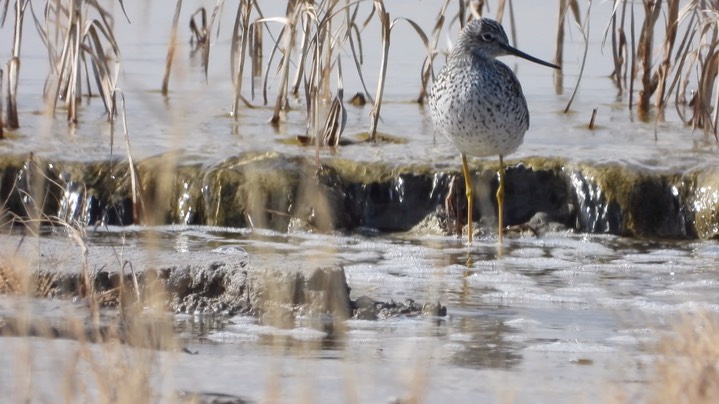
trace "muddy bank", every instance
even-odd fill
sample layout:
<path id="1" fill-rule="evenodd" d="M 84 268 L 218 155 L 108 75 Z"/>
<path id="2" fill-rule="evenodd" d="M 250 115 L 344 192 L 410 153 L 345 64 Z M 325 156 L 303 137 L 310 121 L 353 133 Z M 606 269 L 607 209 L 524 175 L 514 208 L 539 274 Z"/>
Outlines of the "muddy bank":
<path id="1" fill-rule="evenodd" d="M 409 230 L 431 217 L 437 217 L 437 233 L 449 233 L 464 222 L 465 211 L 464 186 L 458 167 L 421 165 L 405 166 L 359 162 L 338 158 L 325 158 L 320 169 L 314 160 L 271 153 L 249 153 L 212 165 L 182 165 L 178 156 L 162 156 L 137 162 L 138 195 L 133 201 L 131 176 L 127 163 L 51 161 L 21 156 L 4 156 L 0 162 L 0 195 L 8 212 L 23 216 L 33 208 L 71 223 L 120 225 L 137 224 L 189 224 L 265 228 L 281 231 L 296 229 L 395 232 Z M 697 167 L 685 172 L 667 172 L 619 163 L 596 164 L 571 162 L 564 159 L 530 158 L 520 162 L 509 160 L 507 169 L 505 223 L 510 226 L 524 224 L 538 213 L 574 231 L 645 237 L 678 238 L 711 238 L 719 234 L 719 173 L 715 167 Z M 495 222 L 496 162 L 477 160 L 472 165 L 477 192 L 475 217 L 488 223 Z"/>
<path id="2" fill-rule="evenodd" d="M 166 322 L 168 328 L 172 328 L 171 319 L 147 315 L 146 311 L 136 308 L 138 300 L 145 306 L 157 305 L 176 313 L 230 316 L 240 314 L 258 317 L 262 324 L 283 328 L 293 328 L 297 317 L 309 320 L 313 327 L 333 335 L 338 324 L 349 318 L 373 320 L 398 316 L 446 316 L 446 308 L 438 302 L 421 304 L 409 299 L 401 303 L 377 301 L 367 296 L 353 297 L 342 267 L 300 268 L 259 268 L 250 264 L 250 256 L 240 248 L 223 248 L 207 252 L 142 251 L 130 245 L 117 247 L 94 245 L 86 249 L 69 238 L 46 237 L 35 239 L 0 235 L 0 294 L 0 335 L 39 335 L 60 338 L 83 338 L 94 341 L 116 338 L 124 341 L 137 332 L 129 333 L 124 328 L 157 329 L 142 326 L 143 322 Z M 36 296 L 49 299 L 30 299 L 16 295 L 25 279 L 22 274 L 33 273 L 28 280 Z M 100 306 L 99 317 L 94 321 L 87 304 L 94 299 Z M 137 343 L 151 343 L 163 348 L 161 340 L 147 336 L 137 339 Z M 119 312 L 115 309 L 120 305 L 126 309 Z M 27 316 L 28 306 L 34 314 Z M 83 268 L 87 268 L 88 284 Z"/>

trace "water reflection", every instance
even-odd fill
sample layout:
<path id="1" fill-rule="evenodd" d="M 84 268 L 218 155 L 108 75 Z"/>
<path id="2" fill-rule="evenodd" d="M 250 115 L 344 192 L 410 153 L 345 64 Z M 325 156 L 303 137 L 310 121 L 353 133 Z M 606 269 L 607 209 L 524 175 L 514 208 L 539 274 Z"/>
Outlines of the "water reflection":
<path id="1" fill-rule="evenodd" d="M 719 273 L 715 270 L 719 247 L 712 241 L 666 241 L 564 233 L 509 239 L 498 251 L 496 238 L 481 238 L 470 248 L 454 237 L 422 236 L 407 234 L 376 236 L 302 233 L 285 234 L 272 231 L 185 226 L 168 226 L 149 229 L 139 227 L 98 229 L 88 233 L 88 245 L 110 245 L 136 249 L 176 251 L 179 257 L 202 252 L 246 254 L 254 270 L 310 272 L 321 266 L 342 265 L 354 300 L 363 295 L 378 300 L 438 302 L 447 307 L 448 317 L 400 316 L 376 320 L 338 321 L 321 313 L 309 314 L 285 309 L 284 316 L 232 317 L 178 316 L 176 327 L 191 352 L 236 352 L 261 358 L 276 357 L 310 360 L 329 359 L 368 364 L 370 371 L 386 366 L 412 367 L 420 357 L 427 369 L 441 379 L 454 371 L 507 371 L 533 380 L 582 379 L 584 383 L 594 383 L 576 372 L 576 364 L 596 377 L 611 377 L 614 363 L 647 355 L 646 341 L 653 341 L 671 319 L 698 310 L 719 311 Z M 638 367 L 630 367 L 632 374 L 620 380 L 637 380 Z"/>
<path id="2" fill-rule="evenodd" d="M 517 334 L 518 330 L 506 326 L 503 321 L 487 316 L 473 317 L 463 317 L 458 320 L 455 325 L 454 333 L 460 333 L 469 336 L 468 341 L 459 341 L 461 349 L 450 357 L 451 363 L 457 366 L 478 369 L 484 368 L 501 369 L 510 369 L 520 364 L 522 357 L 521 352 L 523 347 L 511 339 L 512 334 Z"/>

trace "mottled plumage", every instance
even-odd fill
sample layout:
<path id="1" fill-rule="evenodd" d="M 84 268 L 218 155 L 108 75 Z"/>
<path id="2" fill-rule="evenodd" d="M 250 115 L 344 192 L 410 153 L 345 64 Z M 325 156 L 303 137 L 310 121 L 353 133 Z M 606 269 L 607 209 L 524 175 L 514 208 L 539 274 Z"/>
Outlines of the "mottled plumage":
<path id="1" fill-rule="evenodd" d="M 466 155 L 481 157 L 498 155 L 500 159 L 500 185 L 497 192 L 499 231 L 500 242 L 502 237 L 503 193 L 504 176 L 503 157 L 516 151 L 523 141 L 524 135 L 529 127 L 529 113 L 520 83 L 510 68 L 494 57 L 511 54 L 554 68 L 558 67 L 530 56 L 510 46 L 505 31 L 499 23 L 487 18 L 470 21 L 461 33 L 444 66 L 435 81 L 429 95 L 430 116 L 437 130 L 455 145 L 462 157 L 468 203 L 469 242 L 472 242 L 472 197 L 470 176 L 466 161 Z"/>

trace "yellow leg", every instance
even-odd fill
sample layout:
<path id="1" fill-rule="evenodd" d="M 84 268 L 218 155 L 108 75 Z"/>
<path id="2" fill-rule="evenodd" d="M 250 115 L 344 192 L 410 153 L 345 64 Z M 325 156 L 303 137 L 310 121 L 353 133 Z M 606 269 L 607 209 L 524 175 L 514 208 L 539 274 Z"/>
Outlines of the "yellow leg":
<path id="1" fill-rule="evenodd" d="M 499 183 L 496 195 L 498 206 L 498 226 L 499 242 L 502 243 L 503 235 L 503 217 L 504 211 L 503 207 L 504 203 L 504 189 L 505 169 L 503 161 L 503 156 L 499 154 L 499 168 L 498 175 Z"/>
<path id="2" fill-rule="evenodd" d="M 466 155 L 463 153 L 461 154 L 463 171 L 465 181 L 465 185 L 468 209 L 467 219 L 468 227 L 468 244 L 472 244 L 473 234 L 472 216 L 473 206 L 473 193 L 472 189 L 471 176 L 467 162 Z"/>

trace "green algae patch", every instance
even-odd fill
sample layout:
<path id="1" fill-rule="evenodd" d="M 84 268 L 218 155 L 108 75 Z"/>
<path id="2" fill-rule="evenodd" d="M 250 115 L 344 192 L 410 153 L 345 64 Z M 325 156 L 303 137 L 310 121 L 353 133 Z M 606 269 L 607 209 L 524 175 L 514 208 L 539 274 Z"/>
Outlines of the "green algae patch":
<path id="1" fill-rule="evenodd" d="M 288 167 L 287 162 L 277 159 L 262 159 L 235 165 L 227 165 L 216 168 L 207 174 L 205 181 L 207 192 L 205 201 L 208 208 L 207 222 L 211 224 L 241 227 L 284 228 L 289 219 L 288 213 L 291 202 L 291 197 L 295 192 L 299 178 L 298 167 Z"/>
<path id="2" fill-rule="evenodd" d="M 375 136 L 376 143 L 401 144 L 406 144 L 409 142 L 407 138 L 400 137 L 381 132 L 377 132 Z M 356 135 L 357 142 L 370 142 L 371 140 L 370 134 L 368 132 L 364 132 Z"/>
<path id="3" fill-rule="evenodd" d="M 429 164 L 424 165 L 418 164 L 410 166 L 399 166 L 381 162 L 364 162 L 338 158 L 334 158 L 323 162 L 323 165 L 330 167 L 334 170 L 342 177 L 345 182 L 366 184 L 388 182 L 403 174 L 422 175 L 430 176 L 437 170 Z"/>
<path id="4" fill-rule="evenodd" d="M 32 200 L 43 201 L 41 208 L 44 215 L 69 222 L 90 225 L 163 224 L 167 223 L 266 228 L 283 231 L 293 228 L 324 231 L 365 228 L 389 232 L 410 230 L 433 215 L 445 223 L 466 218 L 466 201 L 460 165 L 422 163 L 399 165 L 391 161 L 363 162 L 334 156 L 323 159 L 321 167 L 312 157 L 288 156 L 273 152 L 250 152 L 209 165 L 187 162 L 180 154 L 172 153 L 145 159 L 136 163 L 138 195 L 134 200 L 129 165 L 123 161 L 98 161 L 92 162 L 52 161 L 17 155 L 0 158 L 0 189 L 5 217 L 26 217 Z M 505 222 L 509 226 L 524 224 L 538 213 L 545 213 L 550 220 L 582 232 L 619 234 L 630 236 L 674 238 L 710 238 L 719 236 L 719 168 L 702 167 L 686 173 L 654 171 L 626 164 L 569 163 L 559 158 L 529 157 L 521 160 L 507 159 Z M 497 159 L 473 159 L 470 164 L 476 191 L 475 217 L 489 223 L 496 220 Z M 460 212 L 454 220 L 447 216 L 447 211 Z"/>
<path id="5" fill-rule="evenodd" d="M 692 190 L 687 206 L 694 216 L 694 226 L 699 237 L 704 239 L 715 238 L 719 237 L 719 168 L 715 167 L 704 167 L 686 174 L 685 179 L 688 187 Z"/>
<path id="6" fill-rule="evenodd" d="M 680 174 L 657 173 L 617 163 L 594 165 L 583 163 L 564 168 L 573 184 L 579 209 L 579 220 L 584 219 L 589 230 L 631 236 L 654 237 L 688 237 L 693 233 L 684 208 L 683 185 Z M 591 206 L 587 206 L 584 201 L 592 201 Z"/>

